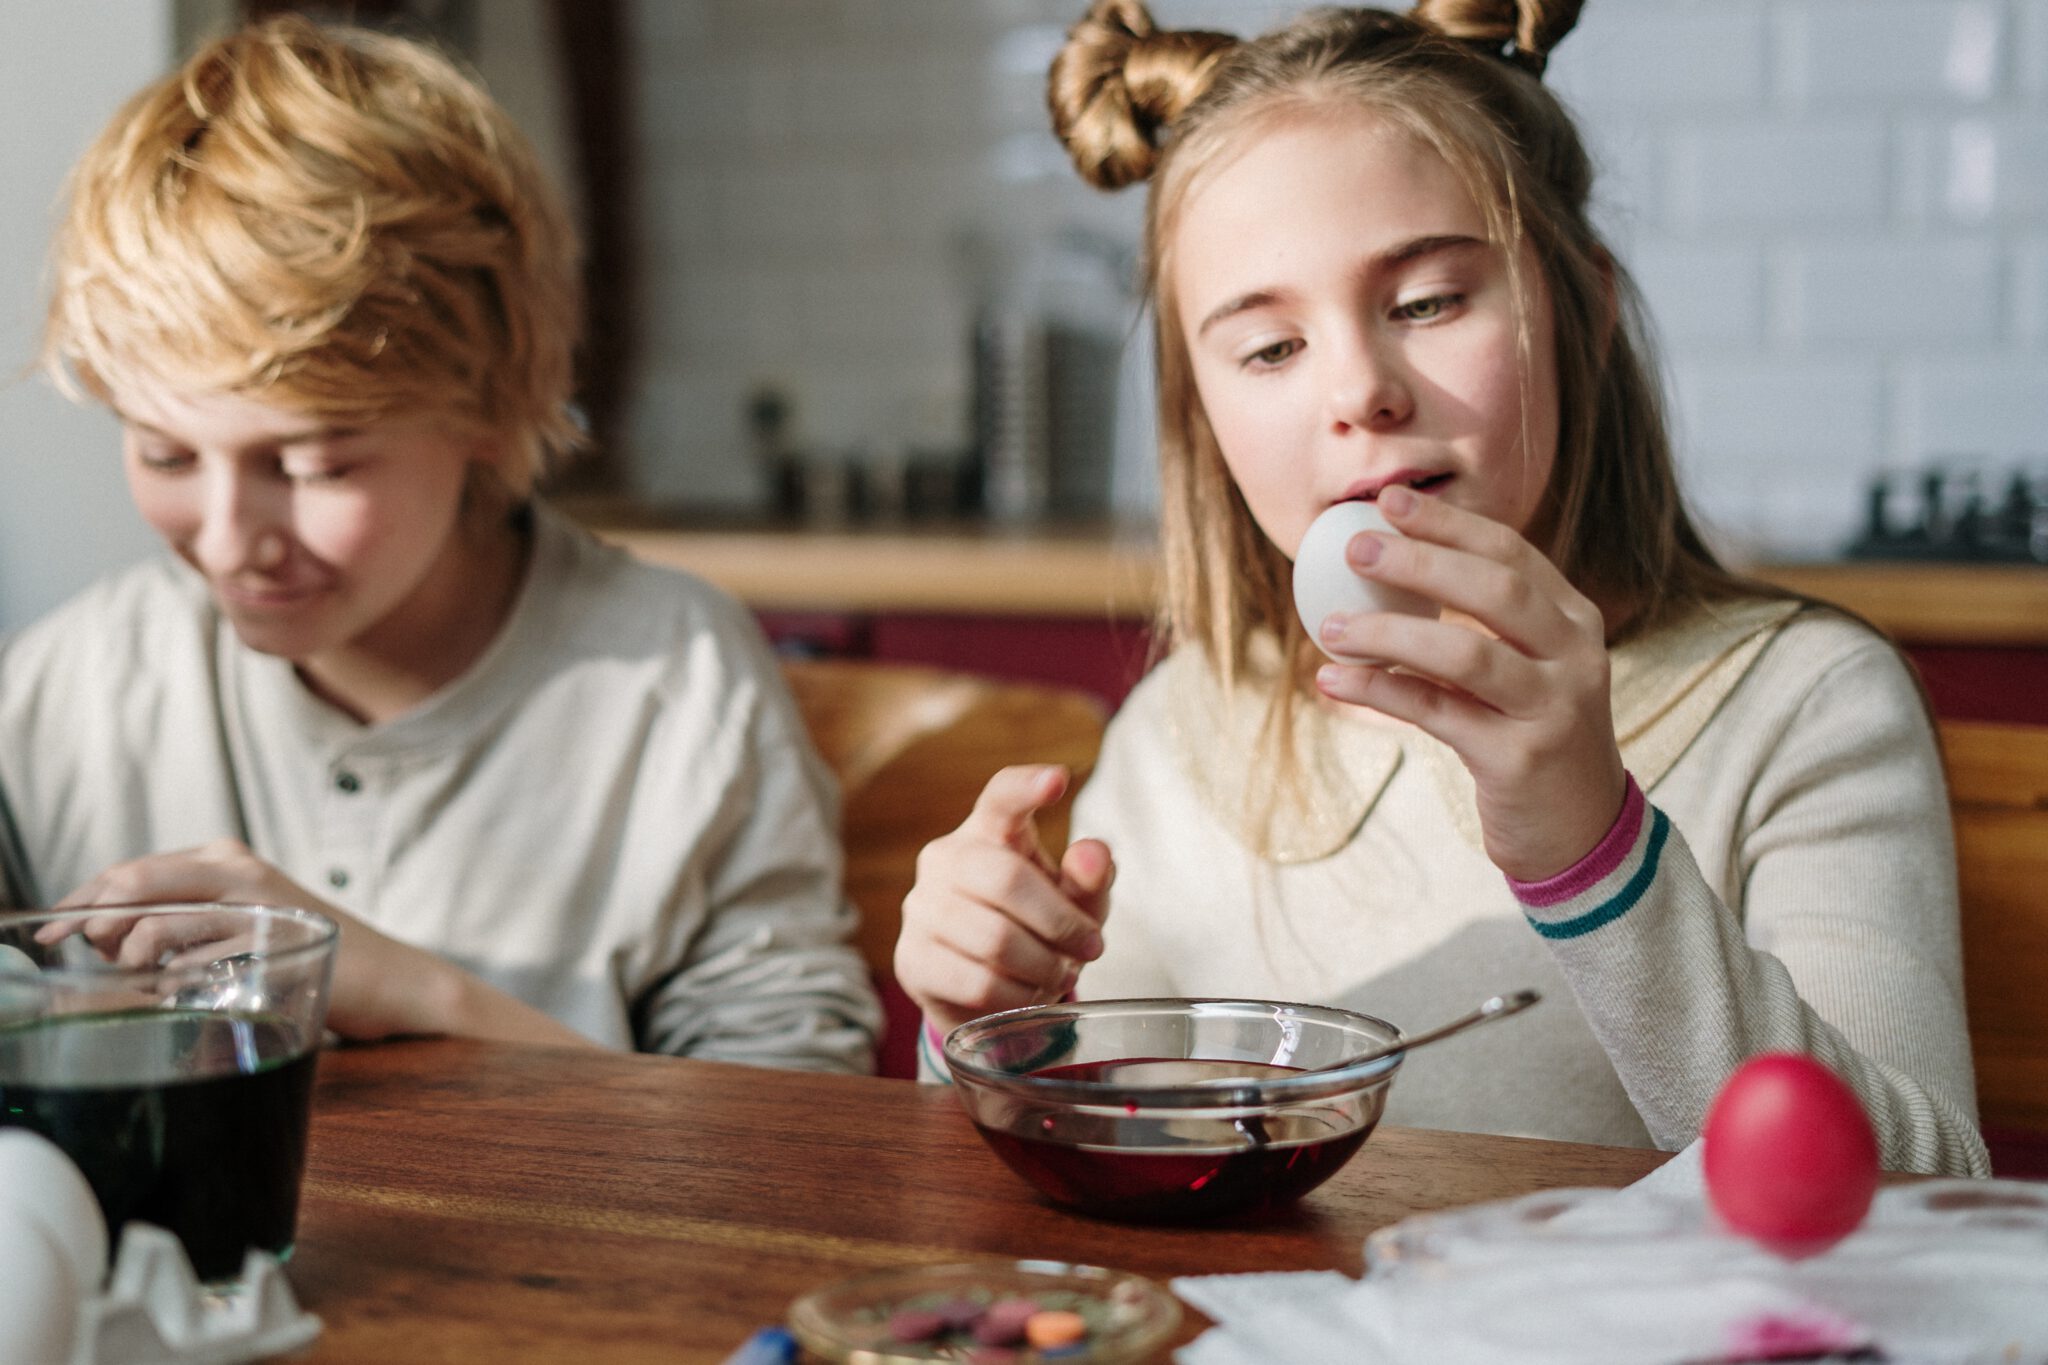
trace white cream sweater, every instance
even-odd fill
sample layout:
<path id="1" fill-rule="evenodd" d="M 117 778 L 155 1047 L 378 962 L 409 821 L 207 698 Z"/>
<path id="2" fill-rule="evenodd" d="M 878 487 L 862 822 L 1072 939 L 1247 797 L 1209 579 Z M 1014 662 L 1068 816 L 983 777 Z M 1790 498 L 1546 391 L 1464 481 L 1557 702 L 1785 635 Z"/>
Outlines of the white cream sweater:
<path id="1" fill-rule="evenodd" d="M 1176 653 L 1139 686 L 1111 724 L 1098 768 L 1076 804 L 1075 833 L 1106 839 L 1119 863 L 1103 957 L 1081 974 L 1081 996 L 1226 996 L 1337 1003 L 1417 1031 L 1509 988 L 1538 987 L 1546 1002 L 1515 1019 L 1420 1050 L 1403 1063 L 1386 1113 L 1389 1123 L 1675 1149 L 1697 1136 L 1706 1107 L 1733 1066 L 1760 1049 L 1807 1050 L 1845 1074 L 1874 1119 L 1887 1168 L 1985 1175 L 1963 1009 L 1954 858 L 1944 782 L 1931 726 L 1905 663 L 1883 639 L 1841 616 L 1750 602 L 1712 611 L 1614 651 L 1614 708 L 1624 759 L 1653 804 L 1639 831 L 1576 897 L 1553 906 L 1523 905 L 1482 851 L 1469 776 L 1448 749 L 1418 731 L 1361 711 L 1303 707 L 1296 732 L 1306 751 L 1301 800 L 1262 825 L 1273 779 L 1248 761 L 1266 694 L 1252 685 L 1227 698 L 1195 651 Z"/>

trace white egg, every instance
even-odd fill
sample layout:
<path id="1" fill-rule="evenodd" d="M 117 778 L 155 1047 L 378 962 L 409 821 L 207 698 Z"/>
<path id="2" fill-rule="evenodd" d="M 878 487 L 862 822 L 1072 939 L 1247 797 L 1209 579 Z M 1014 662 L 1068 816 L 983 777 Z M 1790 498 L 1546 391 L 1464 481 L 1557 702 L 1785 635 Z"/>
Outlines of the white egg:
<path id="1" fill-rule="evenodd" d="M 1320 642 L 1321 623 L 1331 614 L 1385 611 L 1433 617 L 1439 614 L 1438 604 L 1418 594 L 1361 577 L 1346 561 L 1345 550 L 1350 541 L 1361 532 L 1374 531 L 1398 534 L 1373 502 L 1347 501 L 1333 505 L 1318 516 L 1305 533 L 1295 555 L 1292 583 L 1297 612 L 1311 639 L 1338 662 L 1371 662 L 1335 653 Z"/>
<path id="2" fill-rule="evenodd" d="M 17 1208 L 0 1206 L 0 1362 L 42 1365 L 63 1365 L 71 1360 L 80 1318 L 81 1291 L 69 1259 L 35 1219 Z"/>
<path id="3" fill-rule="evenodd" d="M 51 1243 L 65 1255 L 73 1278 L 84 1293 L 97 1292 L 106 1272 L 109 1244 L 100 1204 L 80 1170 L 61 1149 L 41 1135 L 19 1128 L 0 1129 L 0 1219 L 13 1214 L 38 1226 Z"/>

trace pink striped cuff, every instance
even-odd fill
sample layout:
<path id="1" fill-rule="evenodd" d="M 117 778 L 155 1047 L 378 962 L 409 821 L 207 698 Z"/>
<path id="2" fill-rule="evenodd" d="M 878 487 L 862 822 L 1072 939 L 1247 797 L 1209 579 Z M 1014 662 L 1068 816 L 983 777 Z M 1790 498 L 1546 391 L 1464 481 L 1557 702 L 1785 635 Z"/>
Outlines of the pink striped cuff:
<path id="1" fill-rule="evenodd" d="M 1626 775 L 1626 790 L 1623 806 L 1610 830 L 1595 847 L 1573 866 L 1547 879 L 1527 882 L 1508 877 L 1510 888 L 1522 905 L 1538 908 L 1552 907 L 1579 896 L 1614 873 L 1629 855 L 1637 842 L 1648 806 L 1645 796 L 1631 773 Z"/>

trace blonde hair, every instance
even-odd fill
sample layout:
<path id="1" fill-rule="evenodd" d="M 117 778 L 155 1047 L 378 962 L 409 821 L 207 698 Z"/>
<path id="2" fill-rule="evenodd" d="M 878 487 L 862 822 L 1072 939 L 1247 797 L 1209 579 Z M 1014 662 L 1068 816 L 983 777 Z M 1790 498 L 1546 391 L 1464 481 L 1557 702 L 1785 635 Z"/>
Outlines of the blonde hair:
<path id="1" fill-rule="evenodd" d="M 73 170 L 52 254 L 52 288 L 40 360 L 64 388 L 108 402 L 138 380 L 250 395 L 350 424 L 407 412 L 440 414 L 503 443 L 499 473 L 518 495 L 581 439 L 569 407 L 582 311 L 575 232 L 525 137 L 481 88 L 439 53 L 406 39 L 284 16 L 221 38 L 127 102 Z"/>
<path id="2" fill-rule="evenodd" d="M 1319 10 L 1259 39 L 1157 29 L 1140 0 L 1096 0 L 1053 64 L 1047 92 L 1055 128 L 1083 177 L 1103 189 L 1151 179 L 1144 254 L 1158 337 L 1164 587 L 1162 636 L 1203 648 L 1228 687 L 1249 667 L 1254 642 L 1271 638 L 1303 683 L 1316 655 L 1292 608 L 1290 563 L 1259 529 L 1230 477 L 1192 381 L 1188 351 L 1168 278 L 1178 212 L 1220 154 L 1273 119 L 1341 102 L 1367 109 L 1441 155 L 1485 215 L 1490 238 L 1505 249 L 1515 297 L 1524 298 L 1520 249 L 1527 242 L 1544 275 L 1555 322 L 1560 421 L 1552 480 L 1531 535 L 1580 589 L 1629 613 L 1614 637 L 1648 631 L 1702 601 L 1765 589 L 1741 582 L 1718 564 L 1686 515 L 1678 490 L 1647 337 L 1633 287 L 1589 220 L 1592 167 L 1570 118 L 1539 80 L 1550 50 L 1576 23 L 1581 0 L 1421 0 L 1408 15 L 1370 9 Z M 1284 731 L 1288 689 L 1282 689 L 1274 727 Z M 1531 342 L 1526 315 L 1521 334 L 1525 371 Z"/>

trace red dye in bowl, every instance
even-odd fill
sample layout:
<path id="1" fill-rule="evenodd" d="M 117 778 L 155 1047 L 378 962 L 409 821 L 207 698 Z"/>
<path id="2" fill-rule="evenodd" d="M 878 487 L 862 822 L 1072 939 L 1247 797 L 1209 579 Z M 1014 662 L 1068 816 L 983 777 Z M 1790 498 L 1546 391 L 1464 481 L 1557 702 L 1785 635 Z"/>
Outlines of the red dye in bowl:
<path id="1" fill-rule="evenodd" d="M 1116 1104 L 1117 1113 L 1067 1108 L 1046 1111 L 1035 1123 L 982 1128 L 982 1136 L 1008 1165 L 1055 1201 L 1098 1217 L 1147 1222 L 1203 1220 L 1235 1214 L 1262 1214 L 1284 1208 L 1323 1182 L 1355 1154 L 1374 1127 L 1336 1106 L 1218 1118 L 1146 1116 L 1140 1089 Z M 1300 1073 L 1297 1068 L 1255 1063 L 1153 1058 L 1059 1065 L 1030 1073 L 1038 1078 L 1155 1086 L 1213 1085 L 1227 1093 L 1233 1080 L 1251 1084 Z"/>

